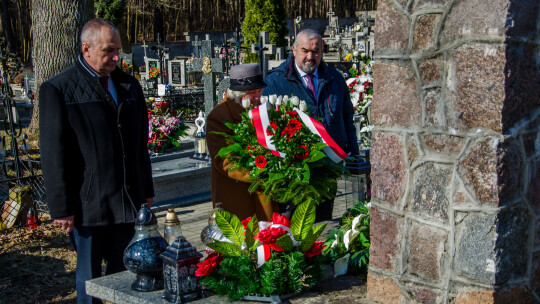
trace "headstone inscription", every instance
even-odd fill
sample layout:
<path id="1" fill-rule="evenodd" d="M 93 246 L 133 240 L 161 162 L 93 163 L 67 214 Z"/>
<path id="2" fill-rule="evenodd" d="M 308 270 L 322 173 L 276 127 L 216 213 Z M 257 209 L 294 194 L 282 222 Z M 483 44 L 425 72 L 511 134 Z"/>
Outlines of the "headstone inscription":
<path id="1" fill-rule="evenodd" d="M 223 58 L 214 58 L 214 44 L 210 39 L 202 41 L 201 58 L 195 59 L 193 61 L 193 71 L 203 72 L 204 96 L 205 110 L 206 118 L 217 102 L 216 97 L 216 73 L 224 74 L 225 68 L 224 70 L 225 63 Z"/>
<path id="2" fill-rule="evenodd" d="M 186 85 L 185 76 L 185 60 L 183 59 L 173 59 L 175 60 L 170 60 L 168 63 L 168 68 L 167 72 L 168 78 L 168 83 L 174 86 L 182 86 L 182 87 Z"/>

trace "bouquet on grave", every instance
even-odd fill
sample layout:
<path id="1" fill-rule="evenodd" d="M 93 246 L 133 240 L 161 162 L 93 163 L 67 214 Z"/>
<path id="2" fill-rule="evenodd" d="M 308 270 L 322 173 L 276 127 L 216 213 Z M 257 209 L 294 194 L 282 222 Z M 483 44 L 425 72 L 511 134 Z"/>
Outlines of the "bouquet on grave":
<path id="1" fill-rule="evenodd" d="M 243 106 L 249 110 L 241 114 L 242 118 L 239 124 L 225 123 L 234 132 L 233 136 L 222 132 L 216 133 L 225 136 L 228 146 L 221 149 L 217 156 L 227 159 L 231 165 L 229 169 L 248 173 L 250 182 L 249 193 L 259 191 L 267 195 L 267 199 L 281 203 L 292 203 L 296 205 L 310 198 L 317 204 L 335 195 L 337 186 L 336 182 L 346 170 L 342 160 L 346 158 L 347 154 L 339 148 L 324 129 L 322 124 L 308 115 L 306 102 L 295 96 L 291 97 L 271 95 L 261 97 L 261 105 L 249 111 L 250 104 L 248 100 L 243 101 Z"/>
<path id="2" fill-rule="evenodd" d="M 323 243 L 316 241 L 327 225 L 312 226 L 315 220 L 315 205 L 309 200 L 297 206 L 290 221 L 284 216 L 274 213 L 271 222 L 258 221 L 255 215 L 246 219 L 241 222 L 235 215 L 221 210 L 216 210 L 216 223 L 225 237 L 225 241 L 216 241 L 206 245 L 214 251 L 205 260 L 198 264 L 195 274 L 205 286 L 220 295 L 226 295 L 232 300 L 237 300 L 249 295 L 267 296 L 297 293 L 310 289 L 322 278 L 322 268 L 320 262 L 320 255 L 323 248 Z"/>
<path id="3" fill-rule="evenodd" d="M 360 134 L 359 139 L 364 147 L 369 149 L 371 140 L 371 131 L 373 128 L 370 117 L 370 108 L 373 97 L 373 78 L 371 74 L 371 61 L 368 57 L 362 64 L 362 68 L 358 69 L 355 63 L 348 73 L 343 74 L 350 91 L 350 98 L 355 112 L 359 117 L 359 124 L 360 122 L 359 131 Z"/>
<path id="4" fill-rule="evenodd" d="M 369 260 L 370 236 L 370 203 L 366 203 L 359 201 L 354 207 L 347 210 L 340 219 L 339 228 L 331 229 L 324 243 L 323 255 L 333 263 L 335 276 L 347 274 L 358 274 L 367 271 Z"/>
<path id="5" fill-rule="evenodd" d="M 149 124 L 148 149 L 152 151 L 163 153 L 168 148 L 179 148 L 179 138 L 182 136 L 187 136 L 187 130 L 189 127 L 179 118 L 180 116 L 176 110 L 170 110 L 168 102 L 165 101 L 153 102 L 149 99 L 147 102 L 148 109 L 147 109 Z"/>

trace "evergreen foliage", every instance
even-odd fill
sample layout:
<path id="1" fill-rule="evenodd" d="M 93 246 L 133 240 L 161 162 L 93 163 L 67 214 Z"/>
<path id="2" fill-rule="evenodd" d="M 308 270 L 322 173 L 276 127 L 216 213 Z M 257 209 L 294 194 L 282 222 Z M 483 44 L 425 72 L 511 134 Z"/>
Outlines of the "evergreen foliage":
<path id="1" fill-rule="evenodd" d="M 126 2 L 125 0 L 95 0 L 94 6 L 96 11 L 96 16 L 104 19 L 109 21 L 117 26 L 123 21 L 123 16 L 127 9 Z"/>
<path id="2" fill-rule="evenodd" d="M 285 10 L 282 1 L 278 0 L 245 0 L 246 15 L 242 27 L 242 34 L 244 38 L 244 46 L 250 48 L 252 44 L 257 44 L 259 40 L 259 31 L 265 31 L 269 32 L 270 39 L 270 43 L 283 47 L 286 45 L 284 36 L 288 35 L 288 30 L 285 21 Z M 244 63 L 254 62 L 258 62 L 258 55 L 246 50 L 246 55 L 244 59 Z"/>

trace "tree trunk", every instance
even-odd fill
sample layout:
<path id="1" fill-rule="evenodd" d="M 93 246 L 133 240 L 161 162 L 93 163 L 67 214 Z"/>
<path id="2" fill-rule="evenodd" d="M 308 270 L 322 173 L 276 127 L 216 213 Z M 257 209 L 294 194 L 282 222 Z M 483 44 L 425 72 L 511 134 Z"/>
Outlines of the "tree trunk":
<path id="1" fill-rule="evenodd" d="M 32 0 L 32 17 L 34 44 L 35 90 L 35 99 L 32 119 L 29 128 L 29 132 L 34 133 L 39 131 L 39 87 L 46 80 L 72 65 L 77 55 L 81 52 L 80 45 L 80 31 L 82 27 L 94 14 L 94 0 Z"/>

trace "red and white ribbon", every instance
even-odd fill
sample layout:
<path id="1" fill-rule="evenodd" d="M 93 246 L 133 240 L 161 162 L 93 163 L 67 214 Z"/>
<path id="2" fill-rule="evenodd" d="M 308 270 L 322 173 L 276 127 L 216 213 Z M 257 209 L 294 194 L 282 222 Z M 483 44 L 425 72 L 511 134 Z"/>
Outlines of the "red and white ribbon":
<path id="1" fill-rule="evenodd" d="M 303 122 L 306 126 L 311 132 L 320 136 L 321 141 L 327 144 L 323 149 L 326 155 L 333 161 L 337 163 L 348 157 L 348 154 L 343 151 L 331 137 L 327 132 L 322 124 L 318 121 L 296 108 L 292 109 L 297 112 Z"/>
<path id="2" fill-rule="evenodd" d="M 302 121 L 311 132 L 320 136 L 322 142 L 328 144 L 323 149 L 323 151 L 330 159 L 336 163 L 340 162 L 349 155 L 343 151 L 331 137 L 325 129 L 323 125 L 319 122 L 295 107 L 294 109 L 299 115 Z M 271 141 L 272 136 L 267 134 L 267 128 L 271 128 L 268 113 L 268 102 L 252 110 L 253 124 L 255 128 L 259 144 L 270 150 L 273 155 L 284 158 L 286 154 L 276 150 L 275 146 Z"/>
<path id="3" fill-rule="evenodd" d="M 271 254 L 271 249 L 269 245 L 259 245 L 257 248 L 257 258 L 258 268 L 259 268 L 270 258 Z"/>
<path id="4" fill-rule="evenodd" d="M 279 152 L 276 150 L 275 146 L 271 141 L 271 135 L 268 135 L 266 131 L 270 126 L 270 123 L 268 115 L 267 102 L 256 108 L 252 110 L 253 122 L 256 131 L 258 142 L 264 147 L 270 150 L 273 155 L 282 157 L 283 158 L 285 157 L 285 153 Z"/>

